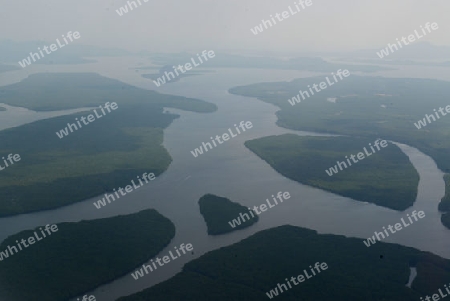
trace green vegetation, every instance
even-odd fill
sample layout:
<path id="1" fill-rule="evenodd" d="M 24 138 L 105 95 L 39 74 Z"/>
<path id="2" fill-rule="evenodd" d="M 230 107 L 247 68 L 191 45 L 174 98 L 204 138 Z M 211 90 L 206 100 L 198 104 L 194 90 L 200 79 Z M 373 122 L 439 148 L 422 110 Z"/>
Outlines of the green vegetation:
<path id="1" fill-rule="evenodd" d="M 337 161 L 345 161 L 345 156 L 356 155 L 365 147 L 370 151 L 369 144 L 375 141 L 363 138 L 337 137 L 302 137 L 292 134 L 266 137 L 245 142 L 245 146 L 252 151 L 284 176 L 301 183 L 322 189 L 360 201 L 364 201 L 397 210 L 404 210 L 413 204 L 417 195 L 417 188 L 419 176 L 406 155 L 395 144 L 389 144 L 386 148 L 382 148 L 374 154 L 341 170 L 336 174 L 329 176 L 325 170 L 335 166 Z"/>
<path id="2" fill-rule="evenodd" d="M 68 122 L 74 122 L 76 116 L 86 116 L 88 112 L 45 120 L 0 132 L 0 138 L 3 142 L 0 150 L 0 154 L 19 153 L 22 160 L 6 169 L 0 174 L 0 216 L 16 214 L 60 207 L 98 195 L 129 183 L 139 175 L 152 172 L 157 176 L 167 169 L 171 161 L 171 157 L 162 145 L 163 139 L 163 128 L 167 127 L 176 115 L 162 114 L 161 109 L 150 105 L 144 105 L 133 107 L 119 105 L 118 109 L 61 139 L 56 136 L 55 132 L 66 126 Z"/>
<path id="3" fill-rule="evenodd" d="M 49 301 L 67 300 L 124 275 L 156 255 L 171 241 L 175 234 L 175 228 L 172 222 L 154 210 L 145 210 L 138 213 L 110 218 L 72 223 L 64 223 L 58 224 L 58 231 L 0 262 L 0 281 L 2 285 L 0 289 L 0 295 L 2 300 L 26 301 L 39 299 Z M 6 249 L 8 245 L 15 246 L 15 240 L 26 239 L 33 235 L 33 230 L 26 230 L 7 238 L 0 246 L 0 251 Z"/>
<path id="4" fill-rule="evenodd" d="M 68 123 L 74 123 L 76 117 L 89 115 L 91 111 L 44 120 L 0 132 L 1 145 L 0 154 L 18 153 L 23 160 L 0 172 L 0 216 L 4 216 L 56 208 L 89 198 L 128 184 L 139 175 L 152 172 L 157 176 L 167 169 L 171 161 L 171 157 L 162 145 L 163 141 L 163 129 L 170 125 L 177 115 L 163 113 L 163 107 L 190 108 L 195 111 L 209 112 L 216 107 L 202 101 L 153 93 L 145 94 L 145 91 L 122 84 L 118 86 L 116 82 L 94 75 L 47 75 L 34 76 L 26 81 L 22 90 L 18 84 L 3 88 L 0 92 L 5 101 L 13 105 L 44 109 L 65 109 L 69 108 L 101 105 L 108 101 L 117 101 L 118 109 L 60 139 L 55 133 L 66 127 Z M 62 97 L 63 87 L 71 86 L 65 93 L 68 97 Z M 134 90 L 128 95 L 121 90 Z M 72 104 L 68 99 L 74 100 Z"/>
<path id="5" fill-rule="evenodd" d="M 282 293 L 276 300 L 289 300 L 346 301 L 350 300 L 373 301 L 415 301 L 427 294 L 431 295 L 450 281 L 450 261 L 427 252 L 422 252 L 412 248 L 379 242 L 369 248 L 364 245 L 361 239 L 325 234 L 320 235 L 311 230 L 290 226 L 283 226 L 260 232 L 234 245 L 210 252 L 184 266 L 183 271 L 167 281 L 136 294 L 118 299 L 118 301 L 148 301 L 152 300 L 177 301 L 194 301 L 213 300 L 218 301 L 241 300 L 251 301 L 268 300 L 266 293 L 277 286 L 277 283 L 285 283 L 285 278 L 295 277 L 316 262 L 327 262 L 328 269 L 308 280 Z M 417 268 L 418 274 L 410 288 L 406 287 L 412 266 Z"/>
<path id="6" fill-rule="evenodd" d="M 439 205 L 439 210 L 442 211 L 450 211 L 450 174 L 446 174 L 445 176 L 444 174 L 445 188 L 445 194 L 441 201 Z"/>
<path id="7" fill-rule="evenodd" d="M 441 222 L 446 228 L 450 229 L 450 215 L 448 212 L 441 215 Z"/>
<path id="8" fill-rule="evenodd" d="M 260 220 L 255 212 L 254 215 L 255 217 L 238 225 L 233 229 L 228 222 L 238 217 L 240 213 L 248 213 L 249 212 L 248 208 L 235 202 L 233 202 L 226 198 L 217 196 L 210 194 L 205 194 L 199 201 L 200 211 L 207 225 L 209 235 L 218 235 L 230 232 L 248 227 Z"/>
<path id="9" fill-rule="evenodd" d="M 443 198 L 442 198 L 438 208 L 439 208 L 440 211 L 444 211 L 445 212 L 441 217 L 441 221 L 443 225 L 449 229 L 450 229 L 450 178 L 450 174 L 446 174 L 444 177 L 445 185 L 445 194 Z"/>
<path id="10" fill-rule="evenodd" d="M 423 128 L 418 130 L 414 124 L 423 119 L 426 114 L 433 114 L 433 109 L 445 108 L 449 104 L 450 87 L 446 81 L 423 79 L 402 79 L 375 77 L 363 77 L 351 75 L 342 80 L 293 106 L 287 101 L 299 93 L 299 90 L 308 91 L 307 85 L 319 84 L 325 80 L 325 76 L 311 78 L 297 79 L 290 82 L 264 83 L 250 85 L 231 89 L 229 93 L 252 97 L 256 97 L 263 101 L 277 105 L 282 109 L 277 112 L 278 125 L 291 129 L 323 132 L 376 139 L 378 137 L 411 145 L 433 158 L 437 162 L 439 169 L 450 173 L 450 116 L 442 117 Z M 327 98 L 337 98 L 336 103 L 327 102 Z M 329 79 L 333 81 L 331 74 Z"/>
<path id="11" fill-rule="evenodd" d="M 417 130 L 418 120 L 427 121 L 424 114 L 433 115 L 434 109 L 445 108 L 449 105 L 450 88 L 447 82 L 428 79 L 403 79 L 375 77 L 363 77 L 352 75 L 292 106 L 288 101 L 298 94 L 299 90 L 308 91 L 308 85 L 319 84 L 326 79 L 323 77 L 297 79 L 290 82 L 261 83 L 230 89 L 230 93 L 251 97 L 256 97 L 262 101 L 277 105 L 281 110 L 277 112 L 278 125 L 295 130 L 314 131 L 375 139 L 379 137 L 413 146 L 434 159 L 440 169 L 449 174 L 450 169 L 450 116 L 443 116 L 439 113 L 440 118 L 435 121 L 430 117 L 431 122 Z M 441 211 L 450 211 L 448 192 L 438 207 Z M 444 214 L 440 220 L 450 228 L 450 215 Z M 327 98 L 336 98 L 336 103 L 327 102 Z"/>

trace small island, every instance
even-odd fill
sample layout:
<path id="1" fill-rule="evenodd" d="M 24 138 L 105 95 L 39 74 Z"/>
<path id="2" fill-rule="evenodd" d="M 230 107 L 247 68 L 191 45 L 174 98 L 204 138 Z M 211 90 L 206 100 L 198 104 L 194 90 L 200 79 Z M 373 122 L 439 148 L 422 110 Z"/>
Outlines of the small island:
<path id="1" fill-rule="evenodd" d="M 419 178 L 418 174 L 406 155 L 395 145 L 390 143 L 386 148 L 382 149 L 357 163 L 330 176 L 326 171 L 336 166 L 337 161 L 344 162 L 346 156 L 360 152 L 375 140 L 364 138 L 342 137 L 302 137 L 292 134 L 266 137 L 245 142 L 245 146 L 273 167 L 278 172 L 289 179 L 359 201 L 367 202 L 396 210 L 405 210 L 415 202 Z"/>
<path id="2" fill-rule="evenodd" d="M 167 246 L 175 234 L 175 226 L 171 221 L 154 210 L 146 210 L 130 215 L 71 223 L 63 223 L 57 224 L 58 231 L 13 255 L 0 261 L 0 300 L 26 301 L 33 300 L 59 301 L 73 298 L 124 275 L 156 255 Z M 16 246 L 15 241 L 32 236 L 34 231 L 40 232 L 39 229 L 23 231 L 7 238 L 0 246 L 0 251 L 4 251 L 9 246 Z"/>
<path id="3" fill-rule="evenodd" d="M 210 194 L 207 194 L 199 199 L 200 212 L 202 215 L 208 227 L 208 235 L 219 235 L 242 229 L 250 226 L 257 222 L 259 218 L 253 210 L 254 217 L 239 224 L 233 223 L 236 226 L 232 227 L 229 223 L 238 218 L 241 213 L 245 213 L 250 216 L 248 208 L 226 198 Z"/>
<path id="4" fill-rule="evenodd" d="M 192 70 L 187 73 L 186 74 L 182 73 L 178 75 L 173 78 L 167 78 L 166 73 L 170 75 L 169 71 L 170 72 L 175 75 L 172 65 L 164 65 L 166 66 L 162 66 L 159 70 L 159 73 L 145 74 L 140 75 L 144 78 L 150 79 L 154 81 L 158 82 L 158 78 L 164 79 L 162 80 L 164 81 L 159 84 L 166 83 L 173 83 L 178 81 L 182 78 L 187 77 L 204 74 L 202 72 L 198 71 Z"/>

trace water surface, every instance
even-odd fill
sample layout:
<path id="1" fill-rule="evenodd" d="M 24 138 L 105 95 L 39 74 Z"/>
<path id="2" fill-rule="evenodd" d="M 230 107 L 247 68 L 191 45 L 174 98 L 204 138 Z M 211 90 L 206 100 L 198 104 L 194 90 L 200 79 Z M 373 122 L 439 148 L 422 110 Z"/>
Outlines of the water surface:
<path id="1" fill-rule="evenodd" d="M 182 243 L 193 243 L 194 254 L 185 255 L 136 281 L 128 274 L 91 292 L 99 301 L 114 300 L 121 296 L 132 294 L 169 278 L 179 272 L 185 263 L 209 251 L 235 243 L 259 231 L 286 224 L 308 228 L 323 233 L 339 234 L 351 237 L 367 238 L 384 226 L 395 223 L 413 210 L 424 210 L 426 217 L 384 240 L 428 251 L 450 259 L 450 231 L 442 226 L 437 206 L 444 193 L 442 174 L 432 159 L 410 146 L 399 144 L 421 176 L 416 203 L 404 212 L 399 212 L 339 196 L 289 180 L 279 174 L 245 147 L 244 141 L 271 135 L 294 133 L 301 135 L 317 135 L 321 134 L 287 130 L 277 126 L 275 113 L 279 108 L 252 98 L 232 95 L 227 92 L 230 87 L 260 82 L 279 81 L 319 75 L 320 73 L 279 70 L 243 69 L 218 69 L 214 73 L 184 78 L 177 82 L 156 87 L 151 80 L 143 78 L 130 67 L 138 66 L 139 59 L 103 59 L 94 64 L 67 66 L 45 66 L 45 71 L 64 72 L 95 72 L 146 89 L 154 89 L 158 92 L 202 99 L 217 104 L 218 111 L 211 113 L 196 113 L 167 108 L 171 112 L 181 115 L 165 130 L 164 145 L 174 159 L 168 170 L 155 180 L 123 198 L 99 210 L 92 204 L 98 197 L 58 209 L 0 219 L 1 239 L 19 231 L 48 223 L 71 222 L 129 214 L 153 207 L 175 223 L 176 235 L 171 244 L 159 254 L 164 254 Z M 217 194 L 250 207 L 261 204 L 269 197 L 280 191 L 289 191 L 291 198 L 261 215 L 258 223 L 246 229 L 216 237 L 209 237 L 206 232 L 206 226 L 199 212 L 198 199 L 206 193 Z M 189 152 L 204 142 L 210 142 L 209 137 L 222 134 L 241 121 L 251 121 L 254 127 L 196 158 Z M 19 81 L 26 77 L 18 71 L 14 71 L 10 81 Z M 415 77 L 423 68 L 409 69 L 405 76 Z M 35 65 L 28 72 L 43 72 L 44 66 Z M 0 118 L 0 129 L 4 122 Z M 393 76 L 400 76 L 399 70 Z"/>

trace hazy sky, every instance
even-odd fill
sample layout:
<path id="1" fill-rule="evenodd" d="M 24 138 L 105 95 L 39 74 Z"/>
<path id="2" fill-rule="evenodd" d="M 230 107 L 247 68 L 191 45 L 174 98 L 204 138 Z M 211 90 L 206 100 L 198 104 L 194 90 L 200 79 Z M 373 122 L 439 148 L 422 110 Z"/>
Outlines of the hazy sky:
<path id="1" fill-rule="evenodd" d="M 289 5 L 294 6 L 294 0 L 177 0 L 150 0 L 146 3 L 141 0 L 142 6 L 120 17 L 115 10 L 126 4 L 127 0 L 38 0 L 16 1 L 0 0 L 0 39 L 27 40 L 43 40 L 52 41 L 69 31 L 80 31 L 81 38 L 77 43 L 111 47 L 118 47 L 134 51 L 143 49 L 162 52 L 195 51 L 202 49 L 236 49 L 286 51 L 315 51 L 348 50 L 367 48 L 380 48 L 400 37 L 411 34 L 427 22 L 437 22 L 440 28 L 421 39 L 439 45 L 450 45 L 449 24 L 450 0 L 312 0 L 313 5 L 257 35 L 252 34 L 250 29 L 259 24 L 262 19 L 269 19 L 269 15 L 286 11 Z"/>

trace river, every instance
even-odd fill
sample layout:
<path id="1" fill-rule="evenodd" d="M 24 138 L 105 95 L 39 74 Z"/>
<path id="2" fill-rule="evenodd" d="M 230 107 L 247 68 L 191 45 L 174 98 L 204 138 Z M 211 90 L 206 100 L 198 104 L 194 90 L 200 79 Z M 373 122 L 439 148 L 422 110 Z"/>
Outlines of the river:
<path id="1" fill-rule="evenodd" d="M 168 170 L 155 180 L 123 198 L 99 210 L 92 205 L 94 198 L 58 209 L 0 219 L 1 240 L 12 234 L 41 225 L 102 218 L 133 213 L 153 207 L 176 225 L 176 236 L 162 254 L 182 243 L 193 243 L 195 253 L 181 257 L 136 281 L 128 274 L 91 292 L 100 301 L 108 301 L 137 292 L 169 278 L 179 272 L 185 263 L 205 253 L 237 242 L 259 231 L 286 224 L 312 229 L 322 233 L 338 234 L 352 237 L 367 238 L 382 227 L 399 222 L 402 217 L 414 210 L 424 210 L 426 217 L 384 240 L 434 253 L 450 259 L 450 232 L 441 223 L 437 206 L 444 193 L 443 174 L 430 157 L 407 145 L 399 144 L 421 176 L 416 204 L 404 212 L 400 212 L 339 196 L 292 181 L 280 175 L 243 145 L 246 140 L 286 133 L 295 133 L 299 135 L 318 135 L 322 134 L 287 130 L 276 125 L 276 107 L 253 98 L 244 97 L 228 94 L 228 89 L 234 86 L 260 82 L 283 81 L 323 74 L 319 73 L 282 70 L 232 69 L 223 68 L 205 75 L 186 77 L 177 82 L 164 85 L 158 88 L 151 81 L 140 76 L 143 71 L 139 72 L 130 67 L 136 66 L 144 60 L 137 58 L 105 58 L 94 64 L 58 66 L 35 65 L 27 67 L 27 74 L 22 70 L 0 74 L 0 84 L 19 82 L 29 74 L 43 72 L 94 72 L 139 87 L 164 93 L 202 99 L 217 104 L 218 111 L 211 113 L 196 113 L 167 108 L 171 112 L 181 115 L 165 130 L 164 144 L 173 158 Z M 213 237 L 207 235 L 206 226 L 199 211 L 198 198 L 207 193 L 217 194 L 250 207 L 263 203 L 265 199 L 280 191 L 289 191 L 291 198 L 260 216 L 259 222 L 248 228 L 225 235 Z M 212 136 L 220 135 L 241 121 L 251 121 L 254 127 L 195 159 L 190 152 Z M 418 77 L 422 69 L 409 67 L 404 72 L 396 71 L 391 74 L 387 71 L 371 74 L 398 77 Z M 0 129 L 9 127 L 1 117 L 5 112 L 0 112 Z M 8 115 L 15 116 L 20 108 L 9 108 Z M 27 124 L 31 119 L 18 119 Z M 450 80 L 441 74 L 439 79 Z M 68 113 L 59 111 L 56 115 Z"/>

